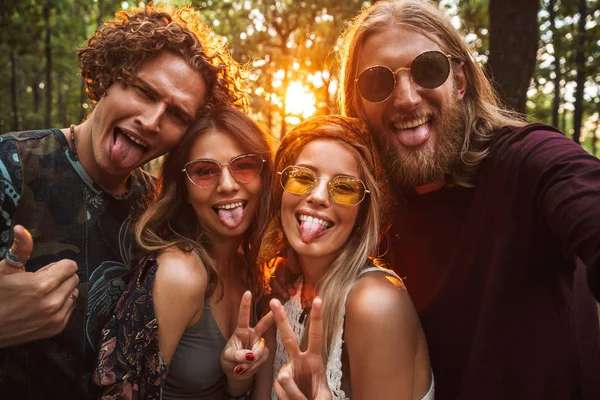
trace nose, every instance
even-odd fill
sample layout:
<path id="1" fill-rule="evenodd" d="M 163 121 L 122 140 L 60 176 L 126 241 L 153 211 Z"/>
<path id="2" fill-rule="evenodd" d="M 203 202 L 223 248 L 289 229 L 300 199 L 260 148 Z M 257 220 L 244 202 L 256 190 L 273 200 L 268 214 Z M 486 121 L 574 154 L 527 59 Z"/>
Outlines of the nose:
<path id="1" fill-rule="evenodd" d="M 330 206 L 330 201 L 328 187 L 329 187 L 328 182 L 330 181 L 323 179 L 318 179 L 316 184 L 314 188 L 309 192 L 306 200 L 308 203 L 317 207 L 321 207 L 325 208 Z"/>
<path id="2" fill-rule="evenodd" d="M 238 183 L 232 176 L 228 165 L 222 165 L 221 173 L 217 185 L 217 193 L 227 193 L 237 191 L 241 188 Z"/>
<path id="3" fill-rule="evenodd" d="M 410 72 L 408 70 L 398 71 L 396 78 L 396 85 L 392 94 L 395 107 L 406 111 L 413 111 L 421 102 L 421 97 L 419 93 L 417 85 L 413 82 L 410 76 Z"/>
<path id="4" fill-rule="evenodd" d="M 162 103 L 156 103 L 145 106 L 143 111 L 137 119 L 137 121 L 145 131 L 156 134 L 160 132 L 160 123 L 163 116 L 166 110 L 166 105 Z"/>

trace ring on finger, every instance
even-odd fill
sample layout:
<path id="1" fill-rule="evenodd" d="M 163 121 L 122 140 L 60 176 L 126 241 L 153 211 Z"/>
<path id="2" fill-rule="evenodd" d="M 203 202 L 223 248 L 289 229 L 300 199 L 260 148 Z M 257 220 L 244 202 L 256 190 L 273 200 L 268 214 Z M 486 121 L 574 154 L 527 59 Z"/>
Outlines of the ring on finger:
<path id="1" fill-rule="evenodd" d="M 74 293 L 70 293 L 69 296 L 70 299 L 71 297 L 74 301 L 75 302 L 77 301 L 77 297 Z"/>
<path id="2" fill-rule="evenodd" d="M 20 268 L 23 267 L 28 260 L 28 258 L 21 257 L 14 254 L 11 249 L 9 249 L 5 257 L 6 263 L 11 266 L 16 268 Z"/>

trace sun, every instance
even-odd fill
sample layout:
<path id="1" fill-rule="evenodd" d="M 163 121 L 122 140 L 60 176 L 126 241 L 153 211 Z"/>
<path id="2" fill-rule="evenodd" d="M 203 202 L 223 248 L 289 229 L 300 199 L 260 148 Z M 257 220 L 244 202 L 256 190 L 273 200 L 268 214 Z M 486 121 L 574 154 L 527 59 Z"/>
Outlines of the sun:
<path id="1" fill-rule="evenodd" d="M 288 86 L 286 93 L 286 114 L 298 116 L 304 118 L 308 118 L 316 113 L 316 109 L 315 105 L 316 103 L 316 99 L 313 93 L 304 85 L 300 82 L 296 81 L 292 81 Z"/>

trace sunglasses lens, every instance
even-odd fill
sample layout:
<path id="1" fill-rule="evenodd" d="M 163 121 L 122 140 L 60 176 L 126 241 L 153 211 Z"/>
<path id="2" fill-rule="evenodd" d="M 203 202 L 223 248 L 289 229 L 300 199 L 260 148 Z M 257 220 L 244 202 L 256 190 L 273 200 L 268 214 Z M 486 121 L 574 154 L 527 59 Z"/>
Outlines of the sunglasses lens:
<path id="1" fill-rule="evenodd" d="M 431 89 L 439 87 L 445 82 L 449 75 L 450 69 L 450 65 L 448 57 L 444 54 L 438 51 L 430 51 L 421 54 L 415 58 L 411 64 L 411 74 L 415 82 L 420 86 L 424 88 Z"/>
<path id="2" fill-rule="evenodd" d="M 243 183 L 249 183 L 253 181 L 260 173 L 262 169 L 263 165 L 263 160 L 260 156 L 256 155 L 247 155 L 234 159 L 230 164 L 230 171 L 236 181 Z"/>
<path id="3" fill-rule="evenodd" d="M 309 169 L 295 166 L 285 168 L 281 176 L 281 184 L 284 190 L 291 193 L 301 195 L 305 194 L 313 188 L 316 181 L 316 178 L 313 172 Z"/>
<path id="4" fill-rule="evenodd" d="M 220 172 L 220 165 L 213 161 L 201 160 L 187 165 L 185 170 L 187 175 L 192 182 L 198 186 L 203 187 L 209 187 L 213 185 L 219 178 Z"/>
<path id="5" fill-rule="evenodd" d="M 394 89 L 395 81 L 393 73 L 390 69 L 382 66 L 376 66 L 367 69 L 360 73 L 357 83 L 358 90 L 363 98 L 370 102 L 381 102 L 388 98 Z"/>
<path id="6" fill-rule="evenodd" d="M 347 205 L 357 205 L 364 199 L 365 193 L 365 187 L 361 180 L 353 177 L 345 176 L 338 176 L 331 181 L 330 187 L 331 195 L 337 203 Z"/>

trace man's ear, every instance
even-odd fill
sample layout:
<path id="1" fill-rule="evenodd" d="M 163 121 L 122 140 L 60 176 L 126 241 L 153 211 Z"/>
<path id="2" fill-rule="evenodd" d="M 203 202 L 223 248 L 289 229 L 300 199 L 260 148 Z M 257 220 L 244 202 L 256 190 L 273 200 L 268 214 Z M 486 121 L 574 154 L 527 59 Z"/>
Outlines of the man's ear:
<path id="1" fill-rule="evenodd" d="M 461 62 L 458 66 L 454 68 L 454 84 L 458 100 L 462 100 L 466 91 L 467 87 L 467 82 L 465 73 L 464 68 L 464 62 Z"/>

